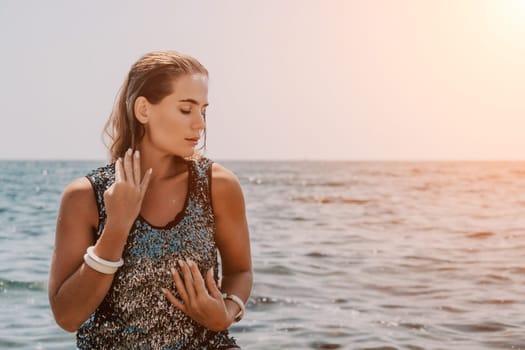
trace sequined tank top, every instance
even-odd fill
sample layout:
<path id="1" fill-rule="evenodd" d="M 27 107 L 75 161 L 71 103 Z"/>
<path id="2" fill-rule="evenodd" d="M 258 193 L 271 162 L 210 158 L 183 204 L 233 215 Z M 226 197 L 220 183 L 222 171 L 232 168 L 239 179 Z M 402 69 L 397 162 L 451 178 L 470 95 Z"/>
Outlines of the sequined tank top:
<path id="1" fill-rule="evenodd" d="M 218 254 L 214 239 L 215 226 L 211 202 L 211 167 L 212 161 L 207 158 L 188 161 L 188 189 L 184 207 L 169 224 L 163 227 L 156 227 L 139 215 L 131 229 L 123 253 L 124 264 L 116 273 L 111 287 L 101 304 L 77 331 L 77 348 L 82 349 L 166 349 L 175 350 L 182 349 L 201 350 L 222 349 L 237 346 L 234 339 L 228 335 L 228 331 L 216 332 L 207 329 L 194 321 L 170 303 L 161 292 L 162 286 L 176 293 L 176 289 L 169 271 L 171 267 L 177 268 L 176 262 L 180 259 L 191 259 L 198 265 L 203 277 L 207 270 L 213 267 L 216 283 L 218 279 Z M 102 233 L 106 220 L 103 192 L 114 182 L 114 163 L 93 170 L 86 176 L 92 184 L 95 193 L 99 216 L 98 236 Z"/>

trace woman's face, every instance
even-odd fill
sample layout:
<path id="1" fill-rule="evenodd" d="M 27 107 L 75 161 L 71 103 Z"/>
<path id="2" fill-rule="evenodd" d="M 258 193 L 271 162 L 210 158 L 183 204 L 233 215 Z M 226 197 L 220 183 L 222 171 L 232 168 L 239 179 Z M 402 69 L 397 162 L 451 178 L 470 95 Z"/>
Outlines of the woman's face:
<path id="1" fill-rule="evenodd" d="M 173 82 L 173 93 L 162 99 L 159 104 L 148 104 L 148 121 L 146 125 L 146 136 L 154 147 L 165 152 L 183 157 L 187 157 L 192 155 L 205 127 L 205 114 L 208 103 L 207 97 L 208 91 L 208 80 L 206 76 L 201 74 L 194 74 L 181 76 L 177 80 Z"/>

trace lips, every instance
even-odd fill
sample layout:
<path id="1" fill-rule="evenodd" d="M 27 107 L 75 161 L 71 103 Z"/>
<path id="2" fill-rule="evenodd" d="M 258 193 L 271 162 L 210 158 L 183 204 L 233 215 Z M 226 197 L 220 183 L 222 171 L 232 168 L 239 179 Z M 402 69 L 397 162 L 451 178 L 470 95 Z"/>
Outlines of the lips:
<path id="1" fill-rule="evenodd" d="M 194 142 L 198 142 L 200 138 L 196 137 L 197 138 L 186 138 L 186 140 Z"/>

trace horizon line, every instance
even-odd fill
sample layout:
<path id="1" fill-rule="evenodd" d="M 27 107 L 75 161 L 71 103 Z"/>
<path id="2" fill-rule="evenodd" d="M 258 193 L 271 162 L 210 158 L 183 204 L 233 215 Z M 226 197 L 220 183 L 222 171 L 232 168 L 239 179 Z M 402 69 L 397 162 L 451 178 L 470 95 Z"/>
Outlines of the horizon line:
<path id="1" fill-rule="evenodd" d="M 319 158 L 279 158 L 275 159 L 269 158 L 256 158 L 252 159 L 246 158 L 209 158 L 218 162 L 300 162 L 394 162 L 398 163 L 403 162 L 481 162 L 525 162 L 525 159 L 496 159 L 492 158 L 480 159 L 464 159 L 430 158 L 426 159 L 416 158 L 390 158 L 355 158 L 351 159 L 337 158 L 327 158 L 323 159 Z M 69 161 L 92 162 L 106 162 L 108 161 L 101 158 L 29 158 L 21 157 L 19 158 L 0 158 L 1 162 L 10 161 L 31 161 L 35 162 L 42 161 Z"/>

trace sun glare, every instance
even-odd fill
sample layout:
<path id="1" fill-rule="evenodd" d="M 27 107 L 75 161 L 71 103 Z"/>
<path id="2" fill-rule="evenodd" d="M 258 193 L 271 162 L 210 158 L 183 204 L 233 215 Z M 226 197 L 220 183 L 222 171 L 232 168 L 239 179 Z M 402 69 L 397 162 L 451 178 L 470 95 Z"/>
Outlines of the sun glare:
<path id="1" fill-rule="evenodd" d="M 482 14 L 482 22 L 488 31 L 486 34 L 509 47 L 512 47 L 519 50 L 525 50 L 525 0 L 486 0 L 473 3 L 471 10 L 476 12 L 481 10 Z"/>
<path id="2" fill-rule="evenodd" d="M 508 0 L 501 2 L 502 6 L 508 3 L 509 20 L 515 24 L 520 25 L 522 29 L 525 28 L 525 0 Z"/>
<path id="3" fill-rule="evenodd" d="M 500 25 L 505 29 L 518 33 L 525 33 L 525 0 L 502 0 L 500 1 L 491 1 L 492 6 L 492 12 L 499 17 L 501 21 Z"/>

